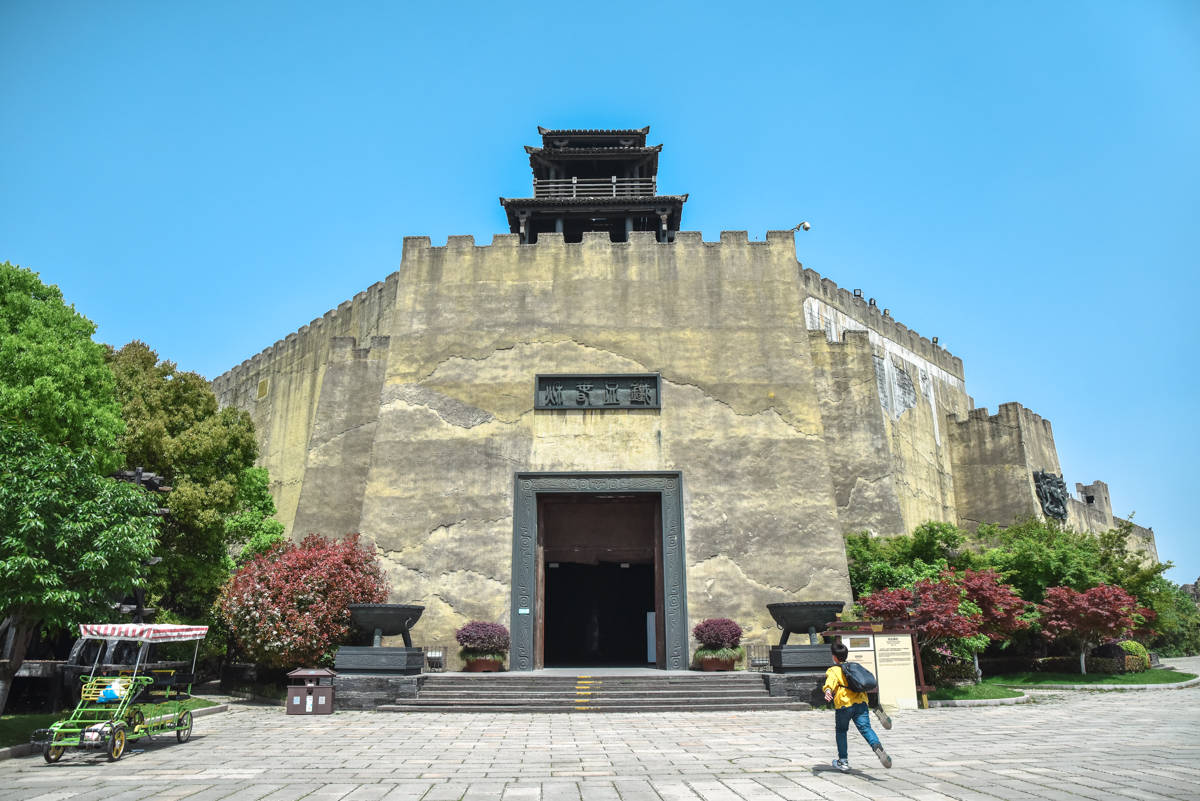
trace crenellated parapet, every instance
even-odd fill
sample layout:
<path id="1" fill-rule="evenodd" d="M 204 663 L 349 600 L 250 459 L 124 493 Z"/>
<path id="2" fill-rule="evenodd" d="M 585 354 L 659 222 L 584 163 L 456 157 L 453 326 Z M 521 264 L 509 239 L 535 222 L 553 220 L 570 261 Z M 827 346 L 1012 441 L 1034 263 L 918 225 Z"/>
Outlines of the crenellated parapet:
<path id="1" fill-rule="evenodd" d="M 212 387 L 220 405 L 246 408 L 269 393 L 269 373 L 309 368 L 315 369 L 329 357 L 334 341 L 342 337 L 352 337 L 357 341 L 372 342 L 372 338 L 389 334 L 390 322 L 401 274 L 397 271 L 317 318 L 213 380 Z M 266 387 L 259 382 L 268 381 Z"/>
<path id="2" fill-rule="evenodd" d="M 950 433 L 956 504 L 960 525 L 972 529 L 983 523 L 995 523 L 1006 526 L 1023 519 L 1043 515 L 1035 484 L 1034 473 L 1044 473 L 1062 477 L 1049 421 L 1016 403 L 1005 403 L 992 416 L 986 408 L 975 409 L 951 422 Z"/>
<path id="3" fill-rule="evenodd" d="M 412 258 L 471 250 L 482 258 L 496 253 L 507 259 L 515 253 L 529 257 L 549 251 L 577 252 L 585 248 L 591 251 L 608 250 L 613 254 L 624 256 L 632 252 L 644 252 L 648 255 L 668 255 L 681 261 L 699 253 L 698 248 L 711 253 L 713 249 L 738 247 L 783 249 L 795 258 L 793 235 L 788 231 L 768 231 L 765 240 L 750 240 L 748 231 L 721 231 L 718 241 L 705 241 L 700 231 L 676 231 L 673 242 L 658 242 L 653 232 L 631 232 L 628 241 L 613 242 L 606 232 L 582 232 L 582 242 L 567 242 L 562 234 L 552 232 L 540 234 L 537 243 L 530 245 L 521 243 L 518 234 L 495 234 L 489 244 L 477 244 L 473 235 L 451 235 L 444 246 L 433 246 L 429 236 L 404 236 L 402 264 Z"/>
<path id="4" fill-rule="evenodd" d="M 807 295 L 835 309 L 867 330 L 874 331 L 881 337 L 909 351 L 915 356 L 934 365 L 962 381 L 965 375 L 962 360 L 929 339 L 908 328 L 894 319 L 887 309 L 880 308 L 870 300 L 840 287 L 833 281 L 812 270 L 802 267 L 799 271 L 800 280 Z M 836 334 L 830 339 L 837 340 Z"/>

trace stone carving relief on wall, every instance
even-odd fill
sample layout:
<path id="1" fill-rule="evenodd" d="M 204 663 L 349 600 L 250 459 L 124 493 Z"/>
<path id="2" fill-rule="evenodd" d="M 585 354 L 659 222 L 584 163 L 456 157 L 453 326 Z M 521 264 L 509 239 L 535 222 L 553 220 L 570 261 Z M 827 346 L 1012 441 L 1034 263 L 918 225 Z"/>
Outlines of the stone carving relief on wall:
<path id="1" fill-rule="evenodd" d="M 1033 474 L 1036 491 L 1044 514 L 1048 517 L 1065 521 L 1067 517 L 1067 505 L 1068 493 L 1062 476 L 1036 470 Z"/>

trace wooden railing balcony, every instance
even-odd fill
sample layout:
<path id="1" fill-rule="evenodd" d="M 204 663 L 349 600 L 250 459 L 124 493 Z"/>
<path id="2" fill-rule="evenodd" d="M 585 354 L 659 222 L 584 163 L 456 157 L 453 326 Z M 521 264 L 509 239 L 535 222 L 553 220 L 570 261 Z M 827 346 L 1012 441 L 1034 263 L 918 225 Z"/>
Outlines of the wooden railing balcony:
<path id="1" fill-rule="evenodd" d="M 597 178 L 534 179 L 534 198 L 557 199 L 631 197 L 652 196 L 656 195 L 656 178 L 619 178 L 614 176 L 610 178 Z"/>

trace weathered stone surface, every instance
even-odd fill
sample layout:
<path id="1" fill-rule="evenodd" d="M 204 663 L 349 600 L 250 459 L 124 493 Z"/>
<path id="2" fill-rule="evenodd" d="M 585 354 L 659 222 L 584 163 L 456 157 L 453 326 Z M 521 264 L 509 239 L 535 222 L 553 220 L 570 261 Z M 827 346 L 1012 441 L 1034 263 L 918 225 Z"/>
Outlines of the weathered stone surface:
<path id="1" fill-rule="evenodd" d="M 420 648 L 377 646 L 341 646 L 335 654 L 335 669 L 339 675 L 370 674 L 379 674 L 383 675 L 400 674 L 416 675 L 420 673 L 424 663 L 424 651 Z"/>
<path id="2" fill-rule="evenodd" d="M 418 696 L 420 688 L 426 677 L 422 675 L 402 676 L 393 675 L 347 674 L 338 676 L 334 679 L 335 697 L 335 709 L 358 710 L 372 710 L 381 705 L 394 703 L 398 698 L 414 698 Z"/>
<path id="3" fill-rule="evenodd" d="M 791 234 L 770 231 L 765 242 L 747 242 L 744 232 L 726 232 L 716 244 L 684 231 L 669 245 L 636 231 L 627 244 L 586 233 L 582 244 L 564 244 L 561 235 L 543 234 L 536 245 L 519 245 L 507 234 L 482 247 L 463 236 L 435 249 L 425 237 L 406 238 L 402 270 L 213 382 L 220 402 L 247 409 L 255 419 L 280 516 L 292 538 L 313 531 L 334 537 L 356 530 L 379 547 L 396 600 L 426 605 L 417 642 L 451 644 L 453 631 L 470 618 L 509 623 L 513 543 L 513 475 L 518 472 L 681 471 L 689 620 L 731 616 L 745 628 L 747 642 L 770 642 L 775 630 L 765 604 L 791 600 L 851 600 L 842 533 L 862 529 L 889 536 L 931 519 L 971 526 L 1038 513 L 1032 471 L 1060 472 L 1049 423 L 1013 403 L 993 418 L 970 408 L 960 360 L 796 262 Z M 660 373 L 662 408 L 657 410 L 534 410 L 534 380 L 538 373 L 595 374 Z M 1071 519 L 1088 528 L 1112 518 L 1108 507 L 1087 509 L 1072 498 Z"/>

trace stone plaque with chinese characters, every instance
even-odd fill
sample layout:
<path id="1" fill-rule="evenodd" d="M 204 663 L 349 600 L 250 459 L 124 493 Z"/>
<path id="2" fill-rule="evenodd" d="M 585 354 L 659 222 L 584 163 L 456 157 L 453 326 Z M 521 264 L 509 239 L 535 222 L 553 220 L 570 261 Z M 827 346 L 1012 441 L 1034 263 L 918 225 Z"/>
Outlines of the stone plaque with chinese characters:
<path id="1" fill-rule="evenodd" d="M 539 374 L 537 378 L 535 408 L 540 410 L 573 409 L 603 410 L 608 409 L 661 409 L 660 401 L 661 379 L 659 374 L 579 375 Z"/>

